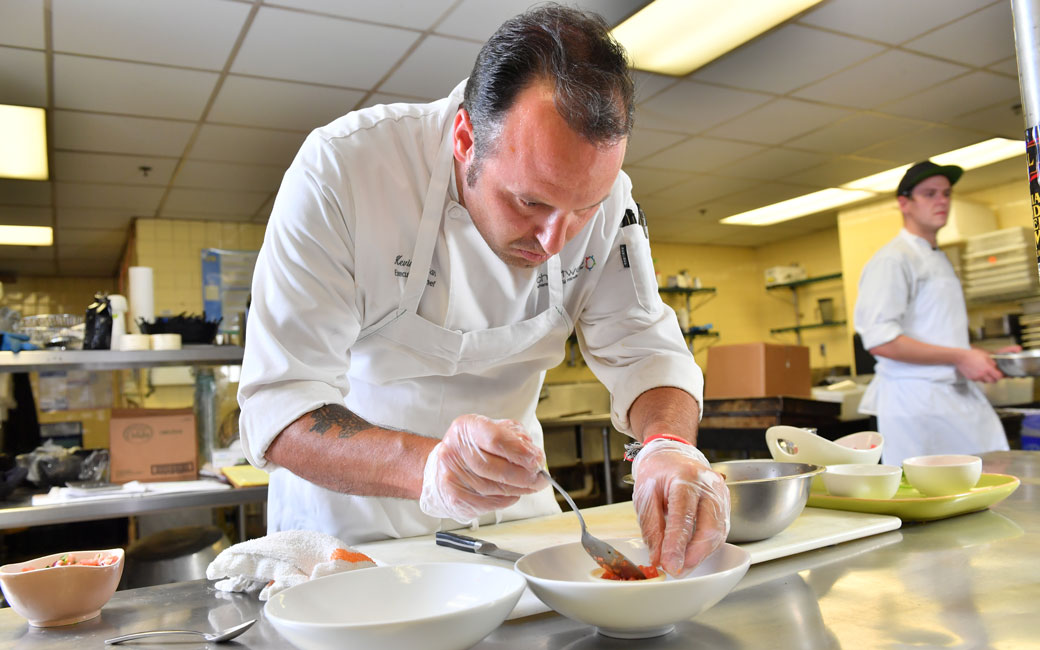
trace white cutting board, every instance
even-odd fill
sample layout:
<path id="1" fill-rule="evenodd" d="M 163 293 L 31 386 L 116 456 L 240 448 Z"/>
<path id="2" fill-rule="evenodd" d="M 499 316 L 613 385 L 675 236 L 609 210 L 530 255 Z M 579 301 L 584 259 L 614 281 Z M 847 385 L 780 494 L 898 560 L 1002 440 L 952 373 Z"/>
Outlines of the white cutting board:
<path id="1" fill-rule="evenodd" d="M 898 517 L 807 507 L 791 526 L 770 539 L 738 545 L 749 552 L 753 564 L 815 549 L 900 528 L 901 521 Z M 573 512 L 561 514 L 516 521 L 473 529 L 462 529 L 455 532 L 493 542 L 501 548 L 524 554 L 555 545 L 579 541 L 580 527 Z M 426 562 L 472 562 L 510 567 L 510 562 L 436 545 L 433 535 L 361 544 L 355 547 L 381 564 L 402 564 Z M 625 502 L 582 510 L 590 532 L 603 539 L 641 537 L 632 503 Z M 550 610 L 527 589 L 508 619 L 515 619 Z"/>

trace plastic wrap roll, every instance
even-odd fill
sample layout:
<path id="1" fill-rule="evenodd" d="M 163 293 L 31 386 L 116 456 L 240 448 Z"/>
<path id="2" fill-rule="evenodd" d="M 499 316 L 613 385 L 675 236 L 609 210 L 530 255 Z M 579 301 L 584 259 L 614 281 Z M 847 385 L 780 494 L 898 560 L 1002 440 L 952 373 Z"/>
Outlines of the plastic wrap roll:
<path id="1" fill-rule="evenodd" d="M 141 333 L 137 320 L 142 319 L 150 322 L 155 320 L 154 305 L 154 288 L 153 271 L 152 267 L 134 266 L 129 268 L 129 304 L 130 316 L 127 329 L 131 333 Z"/>

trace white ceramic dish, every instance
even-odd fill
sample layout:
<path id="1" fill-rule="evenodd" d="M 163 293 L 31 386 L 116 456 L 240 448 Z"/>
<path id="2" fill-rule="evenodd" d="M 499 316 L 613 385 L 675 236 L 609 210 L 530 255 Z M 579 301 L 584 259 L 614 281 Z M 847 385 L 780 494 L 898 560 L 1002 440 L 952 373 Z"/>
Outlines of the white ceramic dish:
<path id="1" fill-rule="evenodd" d="M 124 567 L 124 550 L 112 549 L 57 553 L 28 561 L 0 566 L 0 585 L 7 601 L 13 610 L 28 620 L 31 625 L 38 627 L 69 625 L 97 617 L 116 590 Z M 96 566 L 84 565 L 79 562 L 94 560 L 99 554 L 104 557 L 117 557 L 113 564 Z M 46 567 L 64 556 L 77 562 L 62 566 Z"/>
<path id="2" fill-rule="evenodd" d="M 524 591 L 525 582 L 521 576 L 507 568 L 466 563 L 431 563 L 407 565 L 382 566 L 345 572 L 306 582 L 276 594 L 264 607 L 265 615 L 282 635 L 300 650 L 329 650 L 345 648 L 392 650 L 456 650 L 473 646 L 505 620 Z"/>
<path id="3" fill-rule="evenodd" d="M 835 496 L 865 499 L 891 499 L 898 489 L 902 478 L 902 471 L 900 467 L 875 464 L 843 464 L 829 466 L 823 475 L 822 479 L 828 493 Z"/>
<path id="4" fill-rule="evenodd" d="M 750 563 L 750 555 L 743 549 L 731 544 L 724 544 L 688 575 L 681 578 L 666 577 L 663 581 L 614 582 L 591 577 L 595 564 L 577 541 L 543 549 L 524 556 L 516 564 L 516 571 L 525 577 L 533 593 L 547 605 L 564 616 L 597 627 L 601 634 L 617 638 L 634 639 L 658 636 L 671 632 L 675 623 L 692 618 L 714 605 L 729 593 L 745 574 Z M 641 539 L 608 540 L 637 564 L 648 565 L 647 549 Z"/>
<path id="5" fill-rule="evenodd" d="M 908 458 L 903 461 L 903 469 L 910 484 L 921 493 L 928 496 L 945 496 L 967 492 L 978 483 L 982 472 L 982 465 L 980 457 L 968 455 L 928 455 Z"/>
<path id="6" fill-rule="evenodd" d="M 765 433 L 767 446 L 774 460 L 788 462 L 799 462 L 825 466 L 843 464 L 875 464 L 879 462 L 883 449 L 883 436 L 877 432 L 867 431 L 850 434 L 831 441 L 803 428 L 783 425 L 769 427 Z"/>

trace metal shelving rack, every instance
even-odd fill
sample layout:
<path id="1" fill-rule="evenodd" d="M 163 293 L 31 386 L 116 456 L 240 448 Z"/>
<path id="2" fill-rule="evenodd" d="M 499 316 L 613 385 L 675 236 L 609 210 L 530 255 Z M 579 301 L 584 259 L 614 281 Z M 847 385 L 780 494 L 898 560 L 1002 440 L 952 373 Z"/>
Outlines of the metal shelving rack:
<path id="1" fill-rule="evenodd" d="M 56 370 L 109 370 L 143 368 L 167 366 L 210 365 L 240 365 L 243 357 L 243 347 L 230 345 L 187 345 L 179 350 L 153 350 L 131 351 L 103 350 L 27 350 L 18 352 L 0 351 L 0 373 L 7 373 Z"/>
<path id="2" fill-rule="evenodd" d="M 790 282 L 765 286 L 767 290 L 786 288 L 791 290 L 796 326 L 770 329 L 770 334 L 776 334 L 795 331 L 798 345 L 802 345 L 802 330 L 832 327 L 842 326 L 846 325 L 846 320 L 806 324 L 804 325 L 800 323 L 798 288 L 805 285 L 838 279 L 842 278 L 842 273 L 839 272 Z"/>

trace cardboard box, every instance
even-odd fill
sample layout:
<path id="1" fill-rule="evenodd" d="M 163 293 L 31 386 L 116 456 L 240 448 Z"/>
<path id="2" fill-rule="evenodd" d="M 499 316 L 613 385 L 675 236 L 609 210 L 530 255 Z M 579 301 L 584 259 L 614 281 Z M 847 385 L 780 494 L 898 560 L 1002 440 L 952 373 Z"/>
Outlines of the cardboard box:
<path id="1" fill-rule="evenodd" d="M 113 409 L 110 421 L 110 480 L 114 483 L 123 483 L 134 480 L 143 482 L 193 480 L 198 478 L 196 429 L 193 409 Z"/>
<path id="2" fill-rule="evenodd" d="M 709 347 L 705 383 L 704 398 L 711 399 L 787 396 L 800 397 L 812 397 L 808 347 L 803 346 L 762 343 L 733 344 Z"/>

